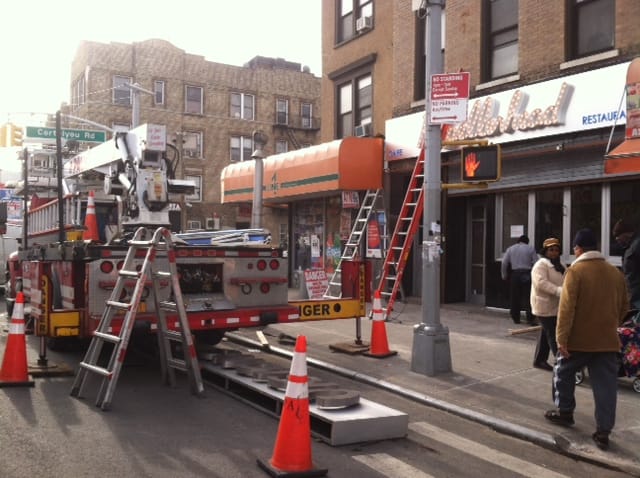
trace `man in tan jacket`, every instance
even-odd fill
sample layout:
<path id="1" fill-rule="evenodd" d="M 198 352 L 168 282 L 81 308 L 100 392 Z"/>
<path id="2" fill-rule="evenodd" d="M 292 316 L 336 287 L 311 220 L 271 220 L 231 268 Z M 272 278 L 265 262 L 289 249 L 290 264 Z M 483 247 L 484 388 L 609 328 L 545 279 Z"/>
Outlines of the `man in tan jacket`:
<path id="1" fill-rule="evenodd" d="M 581 229 L 576 235 L 574 242 L 575 260 L 566 273 L 560 300 L 556 333 L 558 349 L 558 361 L 554 371 L 553 387 L 556 409 L 547 411 L 544 416 L 553 423 L 564 426 L 574 425 L 573 412 L 576 406 L 575 395 L 575 373 L 587 366 L 592 387 L 595 405 L 595 417 L 597 428 L 592 437 L 598 447 L 606 450 L 609 446 L 609 435 L 614 426 L 616 413 L 618 364 L 617 354 L 621 348 L 616 328 L 623 322 L 629 306 L 625 279 L 621 272 L 607 261 L 597 249 L 596 237 L 590 229 Z"/>

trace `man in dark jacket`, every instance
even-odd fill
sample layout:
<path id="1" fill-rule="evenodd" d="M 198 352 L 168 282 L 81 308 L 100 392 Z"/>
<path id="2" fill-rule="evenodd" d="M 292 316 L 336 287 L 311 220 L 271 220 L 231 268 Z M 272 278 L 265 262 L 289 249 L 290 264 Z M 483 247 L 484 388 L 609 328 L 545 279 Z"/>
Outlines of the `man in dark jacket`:
<path id="1" fill-rule="evenodd" d="M 573 412 L 576 406 L 575 395 L 575 374 L 584 367 L 588 368 L 595 405 L 596 432 L 591 436 L 600 449 L 609 449 L 609 435 L 614 426 L 616 413 L 618 364 L 617 357 L 621 347 L 616 328 L 623 322 L 628 310 L 629 304 L 625 279 L 619 269 L 608 263 L 597 249 L 596 237 L 590 229 L 581 229 L 576 235 L 574 242 L 575 260 L 567 270 L 560 299 L 556 332 L 558 358 L 553 380 L 554 400 L 557 409 L 546 411 L 545 418 L 558 425 L 569 426 L 574 424 Z"/>
<path id="2" fill-rule="evenodd" d="M 624 250 L 622 261 L 622 269 L 627 283 L 628 291 L 630 298 L 630 304 L 632 309 L 640 309 L 640 236 L 631 225 L 620 219 L 613 227 L 612 235 Z"/>
<path id="3" fill-rule="evenodd" d="M 533 266 L 539 258 L 533 246 L 529 244 L 529 238 L 525 235 L 521 235 L 516 243 L 509 247 L 502 258 L 501 273 L 503 280 L 509 280 L 510 284 L 510 315 L 515 324 L 520 324 L 520 314 L 523 306 L 526 312 L 527 322 L 531 325 L 535 325 L 535 320 L 532 314 L 530 302 L 531 282 L 531 270 Z M 509 268 L 512 270 L 509 276 Z"/>

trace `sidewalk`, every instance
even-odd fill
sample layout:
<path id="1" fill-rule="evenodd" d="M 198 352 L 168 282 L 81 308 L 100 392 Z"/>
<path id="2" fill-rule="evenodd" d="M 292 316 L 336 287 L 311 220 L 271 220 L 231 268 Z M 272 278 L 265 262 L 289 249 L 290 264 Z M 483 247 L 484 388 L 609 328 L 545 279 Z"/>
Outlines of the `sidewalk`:
<path id="1" fill-rule="evenodd" d="M 627 472 L 634 476 L 640 476 L 640 394 L 632 390 L 630 378 L 620 378 L 619 383 L 617 423 L 611 437 L 611 449 L 605 452 L 598 449 L 590 438 L 595 428 L 593 400 L 588 377 L 576 389 L 577 408 L 575 412 L 576 425 L 568 429 L 552 425 L 543 416 L 544 411 L 553 407 L 551 395 L 551 372 L 540 370 L 532 367 L 537 332 L 514 334 L 510 331 L 525 329 L 527 325 L 513 325 L 507 312 L 466 304 L 446 304 L 441 307 L 440 321 L 448 329 L 453 372 L 430 377 L 410 371 L 413 340 L 413 326 L 422 322 L 422 307 L 418 304 L 396 303 L 396 308 L 386 326 L 389 347 L 399 354 L 383 359 L 332 352 L 328 345 L 339 343 L 353 343 L 356 336 L 356 320 L 341 320 L 269 325 L 264 332 L 273 347 L 288 349 L 292 347 L 279 344 L 277 339 L 281 333 L 291 336 L 302 334 L 307 337 L 309 362 L 312 366 L 314 361 L 353 372 L 355 379 L 390 389 L 406 397 L 485 424 L 501 432 L 517 436 L 544 446 L 551 446 L 578 459 L 596 462 Z M 368 344 L 371 337 L 371 321 L 365 317 L 361 322 L 361 339 Z M 256 339 L 255 330 L 245 329 L 237 333 L 249 339 Z"/>

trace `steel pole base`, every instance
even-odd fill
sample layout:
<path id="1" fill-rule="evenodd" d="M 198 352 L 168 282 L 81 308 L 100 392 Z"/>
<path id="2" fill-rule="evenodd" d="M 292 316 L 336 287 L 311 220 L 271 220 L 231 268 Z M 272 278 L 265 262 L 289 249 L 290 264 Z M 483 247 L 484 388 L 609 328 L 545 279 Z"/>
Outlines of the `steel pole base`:
<path id="1" fill-rule="evenodd" d="M 450 373 L 452 370 L 449 334 L 448 328 L 441 326 L 443 325 L 432 326 L 422 323 L 414 326 L 414 335 L 412 351 L 411 370 L 414 372 L 429 376 L 433 376 L 443 373 Z"/>

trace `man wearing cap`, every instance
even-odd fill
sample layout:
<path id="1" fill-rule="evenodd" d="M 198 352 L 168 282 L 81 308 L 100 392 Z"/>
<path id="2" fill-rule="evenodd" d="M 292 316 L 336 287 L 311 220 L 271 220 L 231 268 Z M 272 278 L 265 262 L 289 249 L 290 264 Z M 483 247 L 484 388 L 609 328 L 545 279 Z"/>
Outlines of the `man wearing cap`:
<path id="1" fill-rule="evenodd" d="M 629 305 L 625 279 L 619 269 L 607 262 L 601 252 L 597 251 L 597 241 L 594 233 L 589 228 L 577 231 L 574 241 L 575 260 L 567 270 L 560 298 L 556 334 L 558 350 L 558 360 L 554 371 L 553 388 L 554 402 L 557 408 L 546 412 L 545 418 L 557 425 L 570 426 L 574 424 L 573 412 L 576 406 L 575 395 L 575 373 L 586 367 L 589 373 L 595 405 L 596 432 L 591 436 L 598 447 L 604 450 L 609 448 L 609 435 L 615 425 L 618 365 L 617 356 L 621 346 L 616 329 L 625 318 Z"/>
<path id="2" fill-rule="evenodd" d="M 631 309 L 640 309 L 640 237 L 631 225 L 620 219 L 613 227 L 612 234 L 616 241 L 624 250 L 622 261 L 622 268 L 627 284 L 630 301 Z"/>
<path id="3" fill-rule="evenodd" d="M 520 324 L 520 314 L 523 304 L 526 312 L 527 322 L 531 325 L 535 325 L 535 320 L 532 314 L 530 302 L 531 280 L 531 270 L 533 266 L 539 258 L 534 247 L 529 244 L 529 238 L 525 235 L 521 235 L 516 243 L 509 247 L 506 251 L 503 257 L 501 267 L 502 280 L 510 279 L 510 314 L 514 323 Z M 509 266 L 512 270 L 509 278 Z"/>

